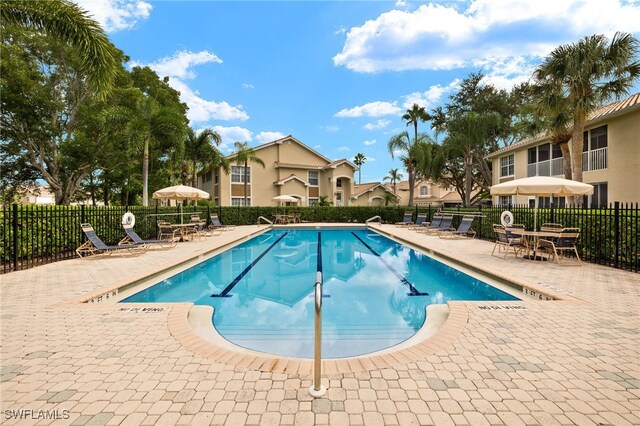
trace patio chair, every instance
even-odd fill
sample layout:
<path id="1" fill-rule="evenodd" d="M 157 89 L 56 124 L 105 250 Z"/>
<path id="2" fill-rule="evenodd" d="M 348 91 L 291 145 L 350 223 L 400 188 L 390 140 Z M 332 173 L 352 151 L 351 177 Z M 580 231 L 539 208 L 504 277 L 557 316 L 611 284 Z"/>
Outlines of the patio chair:
<path id="1" fill-rule="evenodd" d="M 147 245 L 151 248 L 159 247 L 160 248 L 170 248 L 175 247 L 180 238 L 179 236 L 169 238 L 165 239 L 155 239 L 143 240 L 134 230 L 132 225 L 128 224 L 123 224 L 123 227 L 127 235 L 118 243 L 119 246 L 130 245 Z"/>
<path id="2" fill-rule="evenodd" d="M 540 250 L 548 252 L 556 261 L 560 266 L 560 255 L 564 255 L 565 252 L 572 252 L 575 254 L 577 261 L 577 266 L 581 265 L 581 261 L 577 249 L 577 241 L 580 234 L 580 228 L 565 228 L 559 233 L 557 237 L 549 238 L 539 239 L 538 244 Z"/>
<path id="3" fill-rule="evenodd" d="M 158 233 L 157 240 L 169 241 L 173 241 L 175 239 L 179 240 L 183 238 L 183 234 L 181 229 L 172 227 L 170 223 L 166 221 L 162 220 L 158 220 L 157 223 L 158 229 Z"/>
<path id="4" fill-rule="evenodd" d="M 413 215 L 412 211 L 405 211 L 403 219 L 403 221 L 394 223 L 397 227 L 401 227 L 406 226 L 414 224 L 413 223 L 412 219 Z"/>
<path id="5" fill-rule="evenodd" d="M 220 220 L 217 214 L 210 214 L 211 225 L 210 223 L 209 228 L 211 230 L 215 229 L 219 229 L 225 231 L 231 230 L 235 229 L 235 225 L 223 225 Z"/>
<path id="6" fill-rule="evenodd" d="M 426 221 L 427 215 L 426 213 L 419 213 L 416 218 L 416 220 L 414 224 L 409 225 L 409 229 L 413 229 L 417 227 L 422 227 L 424 222 Z"/>
<path id="7" fill-rule="evenodd" d="M 80 225 L 83 232 L 87 238 L 86 242 L 79 246 L 76 250 L 77 255 L 82 258 L 87 255 L 110 255 L 113 253 L 117 253 L 122 255 L 127 254 L 137 255 L 146 251 L 147 247 L 145 244 L 134 244 L 121 246 L 119 245 L 114 246 L 105 244 L 96 234 L 91 224 L 87 223 L 84 223 Z"/>
<path id="8" fill-rule="evenodd" d="M 508 232 L 503 226 L 498 224 L 494 224 L 493 229 L 497 236 L 497 238 L 491 255 L 493 256 L 497 247 L 499 254 L 504 246 L 505 250 L 505 253 L 502 259 L 506 259 L 507 254 L 509 253 L 509 249 L 513 247 L 515 258 L 519 255 L 523 249 L 522 238 L 518 237 L 513 234 L 508 233 Z"/>
<path id="9" fill-rule="evenodd" d="M 476 233 L 471 227 L 474 220 L 474 216 L 464 215 L 457 229 L 455 230 L 446 230 L 437 232 L 440 238 L 473 238 Z"/>
<path id="10" fill-rule="evenodd" d="M 426 229 L 419 231 L 427 235 L 435 235 L 442 231 L 453 230 L 451 227 L 453 220 L 453 215 L 449 214 L 444 214 L 440 223 L 437 227 L 433 227 L 429 226 Z"/>
<path id="11" fill-rule="evenodd" d="M 555 223 L 545 223 L 541 225 L 540 231 L 543 232 L 560 232 L 563 230 L 563 226 L 561 224 Z"/>
<path id="12" fill-rule="evenodd" d="M 435 213 L 432 218 L 432 222 L 428 222 L 426 221 L 422 222 L 421 226 L 411 228 L 419 232 L 425 232 L 429 230 L 438 230 L 443 218 L 442 214 L 436 213 Z"/>

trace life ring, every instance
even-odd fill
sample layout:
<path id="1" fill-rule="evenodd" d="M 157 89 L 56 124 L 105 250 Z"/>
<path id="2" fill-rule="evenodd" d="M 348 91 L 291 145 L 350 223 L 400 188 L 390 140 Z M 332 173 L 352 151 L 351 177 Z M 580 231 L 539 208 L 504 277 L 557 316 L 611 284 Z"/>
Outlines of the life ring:
<path id="1" fill-rule="evenodd" d="M 510 227 L 513 223 L 514 222 L 514 218 L 513 214 L 509 211 L 502 211 L 500 219 L 501 219 L 501 223 L 506 229 L 506 227 Z"/>
<path id="2" fill-rule="evenodd" d="M 135 217 L 133 213 L 131 212 L 127 212 L 123 215 L 122 220 L 122 224 L 124 225 L 128 225 L 132 227 L 135 225 Z"/>

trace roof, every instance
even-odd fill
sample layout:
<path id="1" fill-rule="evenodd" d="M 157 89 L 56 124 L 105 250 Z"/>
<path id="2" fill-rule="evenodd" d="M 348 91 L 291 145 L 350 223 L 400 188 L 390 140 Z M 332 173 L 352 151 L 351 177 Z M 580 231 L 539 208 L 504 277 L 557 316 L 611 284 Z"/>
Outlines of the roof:
<path id="1" fill-rule="evenodd" d="M 353 184 L 353 192 L 351 196 L 353 198 L 357 198 L 364 194 L 372 191 L 379 187 L 383 188 L 383 190 L 392 194 L 397 197 L 398 197 L 384 185 L 379 182 L 369 182 L 371 183 L 357 184 Z"/>
<path id="2" fill-rule="evenodd" d="M 305 181 L 297 176 L 293 174 L 291 174 L 291 175 L 285 178 L 274 182 L 274 185 L 282 185 L 287 182 L 294 179 L 299 181 L 305 185 L 305 186 L 309 186 L 309 183 Z"/>
<path id="3" fill-rule="evenodd" d="M 280 144 L 288 140 L 292 141 L 300 145 L 306 149 L 312 152 L 328 162 L 331 162 L 331 160 L 303 143 L 291 135 L 288 135 L 284 137 L 252 148 L 255 152 L 256 151 L 275 145 Z M 234 153 L 229 155 L 225 156 L 225 158 L 230 159 L 234 157 Z"/>
<path id="4" fill-rule="evenodd" d="M 291 168 L 310 169 L 321 170 L 326 166 L 313 165 L 297 163 L 275 162 L 275 167 Z"/>
<path id="5" fill-rule="evenodd" d="M 324 165 L 324 169 L 330 168 L 334 168 L 344 163 L 346 163 L 350 166 L 355 169 L 357 169 L 357 166 L 346 159 L 340 159 L 331 162 L 325 166 Z"/>
<path id="6" fill-rule="evenodd" d="M 623 100 L 619 101 L 600 107 L 591 113 L 584 127 L 589 127 L 611 118 L 638 110 L 640 110 L 640 91 Z M 495 151 L 486 156 L 487 160 L 502 154 L 543 141 L 549 137 L 548 133 L 542 133 L 535 136 L 526 138 L 518 142 Z"/>

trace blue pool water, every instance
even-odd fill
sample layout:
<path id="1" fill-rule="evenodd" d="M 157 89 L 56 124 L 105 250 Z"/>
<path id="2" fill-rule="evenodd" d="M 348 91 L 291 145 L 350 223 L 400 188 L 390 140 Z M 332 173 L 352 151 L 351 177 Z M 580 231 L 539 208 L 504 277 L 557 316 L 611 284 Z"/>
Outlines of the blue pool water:
<path id="1" fill-rule="evenodd" d="M 373 231 L 364 229 L 316 230 L 289 229 L 285 230 L 271 230 L 127 298 L 122 302 L 190 302 L 214 307 L 213 323 L 218 332 L 229 341 L 246 348 L 281 355 L 310 358 L 313 354 L 314 302 L 313 294 L 316 271 L 321 267 L 323 274 L 323 357 L 334 358 L 361 355 L 393 346 L 411 337 L 425 323 L 425 305 L 445 303 L 450 300 L 518 300 L 512 296 Z"/>

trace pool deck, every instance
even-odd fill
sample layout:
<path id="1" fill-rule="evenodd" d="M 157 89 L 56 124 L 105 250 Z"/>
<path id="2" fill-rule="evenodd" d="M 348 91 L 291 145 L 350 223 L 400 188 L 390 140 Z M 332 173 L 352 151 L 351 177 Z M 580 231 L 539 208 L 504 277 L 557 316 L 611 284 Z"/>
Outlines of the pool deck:
<path id="1" fill-rule="evenodd" d="M 451 302 L 449 318 L 436 335 L 417 346 L 371 358 L 325 362 L 324 381 L 329 389 L 325 397 L 314 400 L 307 391 L 311 383 L 310 362 L 240 354 L 205 343 L 187 325 L 188 304 L 118 305 L 107 299 L 104 293 L 173 265 L 182 263 L 260 231 L 264 226 L 241 226 L 222 235 L 180 244 L 171 250 L 148 252 L 140 256 L 69 260 L 0 276 L 0 395 L 2 424 L 152 425 L 157 424 L 347 424 L 362 425 L 461 424 L 482 425 L 567 424 L 640 425 L 640 275 L 586 263 L 575 267 L 528 261 L 510 256 L 505 260 L 490 255 L 494 244 L 477 240 L 446 240 L 390 225 L 373 226 L 408 243 L 504 278 L 512 277 L 535 292 L 561 300 L 539 301 L 525 295 L 522 302 Z M 37 419 L 46 412 L 63 419 Z M 33 410 L 22 413 L 27 419 L 17 420 L 18 410 Z M 92 297 L 97 303 L 78 303 Z"/>

